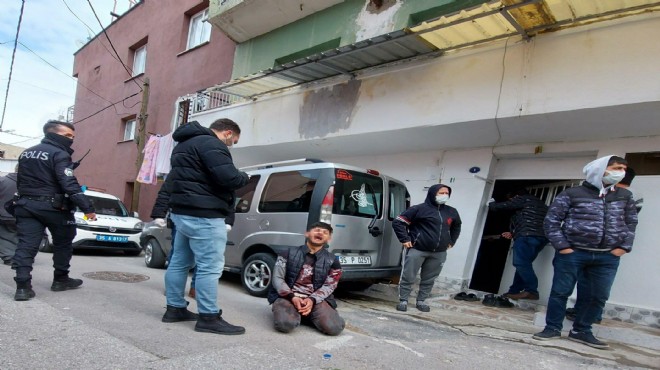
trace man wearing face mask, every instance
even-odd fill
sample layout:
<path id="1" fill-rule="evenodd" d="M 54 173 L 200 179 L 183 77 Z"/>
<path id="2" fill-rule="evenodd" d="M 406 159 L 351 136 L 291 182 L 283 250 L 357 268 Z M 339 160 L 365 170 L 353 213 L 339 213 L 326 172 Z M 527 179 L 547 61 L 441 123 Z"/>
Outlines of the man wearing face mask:
<path id="1" fill-rule="evenodd" d="M 429 188 L 425 202 L 411 207 L 399 215 L 393 222 L 392 226 L 397 237 L 404 249 L 404 256 L 399 291 L 399 303 L 395 308 L 400 311 L 407 311 L 408 299 L 418 271 L 420 275 L 419 290 L 416 301 L 416 308 L 423 312 L 430 312 L 430 306 L 424 302 L 430 294 L 436 278 L 438 277 L 447 258 L 447 251 L 454 246 L 460 234 L 462 222 L 456 209 L 445 204 L 449 199 L 452 191 L 450 187 L 442 184 L 436 184 Z"/>
<path id="2" fill-rule="evenodd" d="M 17 288 L 14 299 L 18 301 L 29 300 L 35 296 L 31 282 L 32 265 L 47 226 L 52 236 L 54 276 L 51 291 L 63 291 L 76 288 L 82 285 L 82 280 L 69 277 L 70 262 L 72 255 L 72 241 L 76 234 L 76 226 L 73 214 L 76 206 L 82 210 L 89 221 L 96 221 L 94 206 L 84 194 L 73 172 L 72 153 L 71 145 L 75 136 L 75 129 L 72 123 L 50 120 L 43 126 L 45 137 L 41 143 L 22 152 L 19 158 L 17 181 L 17 190 L 19 197 L 16 201 L 15 213 L 18 238 L 17 248 L 12 261 L 12 267 L 16 272 L 15 280 Z"/>
<path id="3" fill-rule="evenodd" d="M 578 289 L 578 301 L 586 300 L 586 304 L 578 308 L 572 329 L 568 335 L 568 339 L 601 349 L 609 348 L 607 344 L 595 338 L 592 332 L 592 326 L 608 298 L 620 261 L 620 257 L 627 253 L 631 252 L 637 223 L 637 212 L 631 191 L 614 186 L 624 178 L 627 165 L 626 159 L 610 155 L 598 159 L 587 164 L 583 169 L 586 179 L 581 186 L 570 188 L 559 194 L 552 203 L 544 222 L 544 227 L 547 236 L 556 251 L 553 263 L 554 269 L 554 276 L 546 314 L 546 327 L 542 332 L 534 334 L 533 338 L 539 340 L 548 340 L 561 337 L 562 324 L 565 316 L 567 299 L 572 293 L 579 276 L 582 275 L 581 282 L 589 285 L 589 297 L 584 297 L 584 290 Z"/>
<path id="4" fill-rule="evenodd" d="M 162 318 L 162 322 L 197 321 L 195 331 L 229 335 L 244 334 L 245 328 L 225 322 L 217 303 L 218 280 L 224 268 L 224 255 L 227 238 L 226 218 L 231 214 L 234 203 L 234 191 L 248 183 L 249 176 L 235 167 L 228 147 L 238 143 L 241 130 L 236 123 L 228 119 L 218 119 L 207 128 L 194 121 L 180 126 L 173 134 L 173 139 L 178 143 L 174 148 L 171 158 L 171 170 L 168 176 L 170 217 L 176 228 L 172 256 L 165 275 L 167 310 Z M 183 298 L 188 272 L 196 264 L 195 295 L 199 316 L 187 310 L 188 302 Z"/>

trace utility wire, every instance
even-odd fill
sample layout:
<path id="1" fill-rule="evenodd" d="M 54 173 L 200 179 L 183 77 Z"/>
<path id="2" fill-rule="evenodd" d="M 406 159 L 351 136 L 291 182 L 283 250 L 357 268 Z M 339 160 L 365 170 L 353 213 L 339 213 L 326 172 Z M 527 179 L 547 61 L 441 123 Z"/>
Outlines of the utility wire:
<path id="1" fill-rule="evenodd" d="M 17 29 L 16 36 L 14 40 L 14 44 L 10 66 L 9 70 L 9 74 L 6 91 L 4 105 L 2 113 L 2 117 L 0 120 L 0 131 L 2 131 L 2 127 L 4 123 L 4 121 L 6 110 L 9 92 L 14 63 L 18 40 L 20 29 L 21 24 L 24 10 L 25 0 L 22 0 Z"/>
<path id="2" fill-rule="evenodd" d="M 140 91 L 126 97 L 121 100 L 114 103 L 105 107 L 90 115 L 74 122 L 72 124 L 76 124 L 88 119 L 102 112 L 111 107 L 113 107 L 117 104 L 122 103 L 128 99 L 141 93 L 143 91 Z"/>
<path id="3" fill-rule="evenodd" d="M 90 0 L 87 1 L 97 21 L 102 28 L 102 31 L 106 37 L 112 49 L 122 65 L 128 74 L 132 78 L 133 76 L 132 72 L 121 59 L 110 38 L 106 31 L 106 30 L 98 16 Z M 133 78 L 132 80 L 139 88 L 141 93 L 143 87 Z M 142 83 L 145 82 L 138 78 Z"/>
<path id="4" fill-rule="evenodd" d="M 38 139 L 42 137 L 43 137 L 43 135 L 39 135 L 41 136 L 33 137 L 27 139 L 12 143 L 9 143 L 9 145 L 14 145 L 18 144 L 32 140 Z"/>
<path id="5" fill-rule="evenodd" d="M 76 18 L 84 25 L 86 26 L 88 30 L 95 34 L 96 34 L 96 31 L 94 30 L 77 15 L 69 6 L 66 1 L 67 0 L 62 0 L 64 4 L 71 14 Z M 100 43 L 100 39 L 99 42 L 108 53 L 116 60 L 121 62 L 121 60 L 116 57 L 106 46 L 106 45 L 101 42 Z"/>

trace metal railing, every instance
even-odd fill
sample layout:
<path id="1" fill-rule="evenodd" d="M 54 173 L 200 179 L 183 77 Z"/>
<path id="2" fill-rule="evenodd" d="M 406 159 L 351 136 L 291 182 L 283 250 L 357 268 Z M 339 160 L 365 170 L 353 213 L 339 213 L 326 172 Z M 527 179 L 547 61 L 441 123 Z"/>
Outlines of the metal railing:
<path id="1" fill-rule="evenodd" d="M 248 101 L 249 100 L 240 96 L 219 91 L 204 91 L 188 95 L 187 97 L 191 102 L 191 113 L 194 114 L 239 103 Z"/>

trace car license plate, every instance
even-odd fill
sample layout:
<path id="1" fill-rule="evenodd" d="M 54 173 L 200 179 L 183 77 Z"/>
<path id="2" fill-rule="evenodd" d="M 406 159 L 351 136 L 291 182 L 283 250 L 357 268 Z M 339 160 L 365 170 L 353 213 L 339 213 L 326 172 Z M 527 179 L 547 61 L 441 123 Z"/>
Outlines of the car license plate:
<path id="1" fill-rule="evenodd" d="M 338 256 L 341 265 L 371 265 L 371 256 Z"/>
<path id="2" fill-rule="evenodd" d="M 106 235 L 96 235 L 96 240 L 98 241 L 109 242 L 124 243 L 128 242 L 128 236 L 124 236 Z"/>

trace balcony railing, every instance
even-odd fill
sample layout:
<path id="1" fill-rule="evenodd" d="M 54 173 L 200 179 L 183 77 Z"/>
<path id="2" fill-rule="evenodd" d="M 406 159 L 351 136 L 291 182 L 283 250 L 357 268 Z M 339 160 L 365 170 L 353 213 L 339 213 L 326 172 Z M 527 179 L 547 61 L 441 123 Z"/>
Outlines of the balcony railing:
<path id="1" fill-rule="evenodd" d="M 206 91 L 188 95 L 184 99 L 190 100 L 191 114 L 194 114 L 243 102 L 249 101 L 249 100 L 237 95 L 219 91 Z"/>

